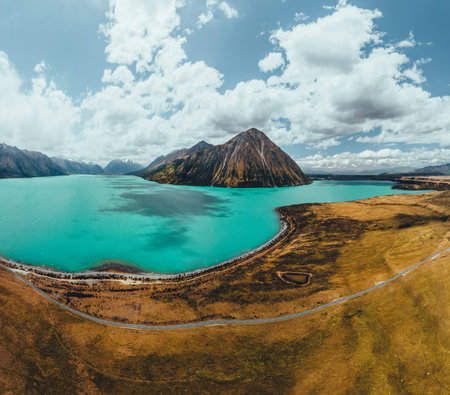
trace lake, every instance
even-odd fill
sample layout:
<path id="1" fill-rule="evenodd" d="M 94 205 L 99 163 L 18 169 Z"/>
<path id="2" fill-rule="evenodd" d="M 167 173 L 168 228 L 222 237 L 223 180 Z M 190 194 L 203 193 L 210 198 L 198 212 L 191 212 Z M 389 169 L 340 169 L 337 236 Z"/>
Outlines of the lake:
<path id="1" fill-rule="evenodd" d="M 375 196 L 415 192 L 391 190 L 392 182 L 376 181 L 317 181 L 310 185 L 286 188 L 227 189 L 221 188 L 162 185 L 131 176 L 74 176 L 0 180 L 0 254 L 10 258 L 34 265 L 45 266 L 69 272 L 83 271 L 107 260 L 119 261 L 136 265 L 147 272 L 170 273 L 179 273 L 207 267 L 242 254 L 266 242 L 280 230 L 280 222 L 273 208 L 286 205 L 315 202 L 335 202 L 367 198 Z"/>

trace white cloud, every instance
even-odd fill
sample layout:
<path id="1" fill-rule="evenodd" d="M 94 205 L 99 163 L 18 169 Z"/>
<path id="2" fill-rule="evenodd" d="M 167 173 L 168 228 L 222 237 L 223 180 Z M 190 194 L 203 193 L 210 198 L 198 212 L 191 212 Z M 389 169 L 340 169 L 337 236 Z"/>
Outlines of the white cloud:
<path id="1" fill-rule="evenodd" d="M 283 91 L 283 101 L 271 118 L 283 117 L 290 120 L 292 131 L 291 142 L 301 142 L 321 146 L 333 144 L 336 138 L 360 131 L 369 131 L 379 127 L 383 133 L 377 138 L 385 143 L 397 141 L 412 143 L 438 143 L 444 146 L 450 146 L 450 110 L 448 97 L 433 97 L 419 85 L 425 81 L 420 61 L 414 63 L 394 46 L 383 42 L 383 33 L 376 31 L 374 20 L 382 16 L 379 11 L 364 9 L 340 2 L 329 15 L 307 24 L 301 24 L 289 29 L 279 29 L 273 33 L 271 39 L 284 53 L 287 60 L 283 73 L 280 77 L 272 76 L 266 81 L 270 91 Z"/>
<path id="2" fill-rule="evenodd" d="M 283 55 L 279 52 L 271 52 L 263 59 L 259 61 L 258 66 L 259 67 L 261 71 L 266 72 L 266 73 L 274 70 L 284 65 L 284 60 Z"/>
<path id="3" fill-rule="evenodd" d="M 206 0 L 206 11 L 200 14 L 197 21 L 197 28 L 202 28 L 206 24 L 213 20 L 217 11 L 218 10 L 222 11 L 226 18 L 230 19 L 239 17 L 238 11 L 234 8 L 230 6 L 228 2 L 224 1 L 212 0 Z"/>
<path id="4" fill-rule="evenodd" d="M 178 147 L 192 144 L 206 136 L 209 116 L 209 109 L 218 97 L 217 89 L 222 85 L 222 77 L 220 73 L 203 62 L 189 62 L 183 48 L 186 38 L 173 34 L 178 25 L 176 13 L 176 3 L 173 3 L 172 11 L 173 15 L 164 15 L 171 28 L 159 28 L 157 44 L 145 48 L 153 48 L 152 56 L 135 50 L 134 40 L 129 41 L 130 49 L 122 38 L 110 33 L 111 29 L 121 31 L 134 31 L 136 22 L 121 15 L 130 13 L 128 9 L 119 7 L 114 8 L 109 18 L 115 23 L 105 31 L 108 41 L 108 58 L 111 63 L 119 63 L 118 68 L 105 70 L 102 81 L 106 84 L 101 91 L 90 94 L 82 103 L 81 108 L 87 119 L 82 134 L 83 155 L 90 157 L 102 146 L 102 152 L 98 159 L 103 162 L 112 157 L 126 157 L 144 162 L 149 161 L 152 157 Z M 141 13 L 139 32 L 147 32 L 151 30 L 159 13 Z M 143 69 L 146 73 L 132 73 L 133 69 Z M 143 35 L 139 33 L 139 38 L 147 39 L 148 34 Z"/>
<path id="5" fill-rule="evenodd" d="M 298 22 L 300 22 L 305 21 L 309 19 L 309 16 L 305 14 L 302 12 L 296 12 L 294 15 L 294 20 Z"/>
<path id="6" fill-rule="evenodd" d="M 214 14 L 211 10 L 207 10 L 207 11 L 199 15 L 197 23 L 197 27 L 200 28 L 204 25 L 208 23 L 214 19 Z"/>
<path id="7" fill-rule="evenodd" d="M 403 71 L 403 76 L 407 78 L 416 84 L 421 84 L 425 82 L 426 82 L 426 78 L 424 77 L 423 72 L 422 70 L 418 68 L 418 64 L 416 63 L 410 68 Z"/>
<path id="8" fill-rule="evenodd" d="M 180 23 L 180 18 L 176 10 L 184 4 L 178 0 L 154 0 L 150 1 L 134 0 L 110 0 L 109 23 L 101 26 L 101 30 L 109 40 L 105 50 L 108 62 L 127 65 L 136 64 L 136 71 L 141 72 L 147 70 L 148 66 L 152 61 L 155 54 L 161 45 L 161 40 L 167 37 Z"/>
<path id="9" fill-rule="evenodd" d="M 410 32 L 409 35 L 408 39 L 402 41 L 396 44 L 397 47 L 400 48 L 410 48 L 415 46 L 416 44 L 416 43 L 413 32 Z"/>
<path id="10" fill-rule="evenodd" d="M 223 12 L 226 17 L 230 19 L 239 17 L 238 16 L 238 11 L 229 5 L 226 1 L 223 1 L 219 3 L 219 9 Z"/>
<path id="11" fill-rule="evenodd" d="M 117 157 L 149 162 L 152 157 L 203 140 L 219 144 L 236 133 L 254 126 L 266 131 L 277 144 L 307 143 L 323 149 L 337 144 L 339 137 L 380 128 L 380 134 L 374 137 L 359 137 L 358 142 L 374 142 L 437 143 L 444 147 L 450 146 L 450 97 L 432 97 L 421 84 L 426 80 L 421 67 L 428 59 L 413 62 L 402 52 L 406 45 L 394 45 L 383 41 L 383 33 L 376 30 L 375 21 L 383 15 L 377 10 L 366 10 L 341 1 L 324 17 L 288 28 L 280 28 L 271 34 L 274 50 L 256 64 L 268 74 L 267 78 L 244 81 L 223 93 L 218 93 L 224 81 L 221 72 L 201 61 L 191 62 L 183 48 L 189 37 L 182 37 L 179 9 L 184 3 L 178 0 L 110 0 L 109 22 L 100 29 L 106 36 L 106 58 L 110 64 L 102 76 L 103 88 L 82 98 L 78 106 L 63 92 L 45 77 L 46 62 L 36 65 L 37 78 L 33 79 L 31 89 L 27 90 L 4 53 L 0 58 L 0 126 L 6 142 L 81 159 L 104 162 Z M 222 12 L 227 17 L 236 17 L 229 4 L 218 0 L 206 0 L 206 13 Z M 281 76 L 271 73 L 281 67 Z M 443 149 L 438 158 L 449 152 Z M 211 19 L 207 14 L 202 24 Z"/>
<path id="12" fill-rule="evenodd" d="M 432 149 L 420 148 L 414 149 L 409 152 L 405 152 L 398 149 L 391 149 L 387 148 L 376 151 L 370 150 L 366 150 L 358 153 L 344 152 L 329 156 L 318 154 L 305 157 L 298 159 L 297 162 L 301 167 L 310 171 L 336 171 L 334 170 L 349 171 L 382 170 L 400 168 L 405 167 L 415 169 L 421 168 L 430 165 L 437 165 L 448 162 L 450 155 L 450 149 Z"/>
<path id="13" fill-rule="evenodd" d="M 2 142 L 13 145 L 46 152 L 54 155 L 61 150 L 69 150 L 76 145 L 76 139 L 73 132 L 80 119 L 80 114 L 79 110 L 65 93 L 58 89 L 53 81 L 48 81 L 43 74 L 46 68 L 44 62 L 39 63 L 34 69 L 38 76 L 32 79 L 30 88 L 22 81 L 14 67 L 11 63 L 6 53 L 0 51 L 0 101 L 0 126 Z"/>
<path id="14" fill-rule="evenodd" d="M 40 63 L 36 64 L 36 65 L 33 70 L 35 73 L 40 74 L 46 72 L 48 70 L 48 66 L 45 61 L 41 61 Z"/>
<path id="15" fill-rule="evenodd" d="M 365 10 L 351 6 L 339 9 L 331 15 L 321 18 L 308 24 L 301 24 L 287 30 L 280 29 L 271 36 L 285 51 L 288 62 L 285 74 L 285 80 L 292 82 L 310 80 L 328 75 L 347 73 L 351 71 L 361 58 L 362 48 L 366 45 L 379 40 L 379 35 L 374 29 L 374 19 L 382 16 L 378 11 Z"/>
<path id="16" fill-rule="evenodd" d="M 106 83 L 130 85 L 134 80 L 134 76 L 127 67 L 122 65 L 123 66 L 119 66 L 113 71 L 109 69 L 104 70 L 104 74 L 102 78 L 102 82 Z"/>

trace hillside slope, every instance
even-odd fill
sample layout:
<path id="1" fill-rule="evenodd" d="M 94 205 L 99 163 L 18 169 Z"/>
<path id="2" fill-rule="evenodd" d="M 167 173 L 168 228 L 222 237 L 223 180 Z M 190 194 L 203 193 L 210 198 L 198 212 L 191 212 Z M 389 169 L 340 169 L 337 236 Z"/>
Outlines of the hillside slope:
<path id="1" fill-rule="evenodd" d="M 445 164 L 433 166 L 429 166 L 419 169 L 417 169 L 411 173 L 418 174 L 430 174 L 434 173 L 435 174 L 450 175 L 450 163 Z"/>
<path id="2" fill-rule="evenodd" d="M 113 160 L 106 165 L 104 169 L 104 172 L 108 174 L 118 174 L 116 175 L 132 173 L 140 170 L 144 167 L 143 166 L 137 163 L 130 160 L 125 160 L 115 159 L 117 160 Z"/>
<path id="3" fill-rule="evenodd" d="M 61 167 L 55 163 L 47 156 L 39 152 L 23 150 L 4 144 L 0 144 L 0 178 L 11 178 L 32 177 L 51 176 L 64 175 L 65 173 Z"/>
<path id="4" fill-rule="evenodd" d="M 176 159 L 166 164 L 161 164 L 139 174 L 147 180 L 163 183 L 189 185 L 228 187 L 272 187 L 291 186 L 307 184 L 311 182 L 309 178 L 305 176 L 297 164 L 262 132 L 254 128 L 239 134 L 223 145 L 212 146 L 181 158 Z"/>
<path id="5" fill-rule="evenodd" d="M 52 161 L 58 165 L 68 174 L 103 174 L 103 168 L 96 164 L 87 163 L 74 161 L 58 157 L 51 157 Z"/>

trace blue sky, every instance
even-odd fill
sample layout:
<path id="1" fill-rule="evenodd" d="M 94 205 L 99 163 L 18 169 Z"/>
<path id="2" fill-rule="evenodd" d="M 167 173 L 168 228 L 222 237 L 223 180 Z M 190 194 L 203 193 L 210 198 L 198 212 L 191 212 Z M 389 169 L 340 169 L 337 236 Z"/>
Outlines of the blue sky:
<path id="1" fill-rule="evenodd" d="M 0 111 L 0 141 L 24 148 L 40 150 L 49 154 L 102 163 L 117 157 L 135 159 L 144 164 L 159 154 L 194 143 L 201 138 L 219 144 L 241 131 L 254 126 L 261 128 L 308 170 L 358 170 L 422 166 L 450 161 L 450 116 L 442 115 L 449 110 L 450 78 L 449 23 L 450 5 L 448 1 L 386 0 L 349 2 L 276 0 L 209 1 L 71 0 L 0 0 L 0 50 L 3 56 L 0 78 L 8 110 Z M 261 61 L 271 53 L 276 54 L 262 66 Z"/>

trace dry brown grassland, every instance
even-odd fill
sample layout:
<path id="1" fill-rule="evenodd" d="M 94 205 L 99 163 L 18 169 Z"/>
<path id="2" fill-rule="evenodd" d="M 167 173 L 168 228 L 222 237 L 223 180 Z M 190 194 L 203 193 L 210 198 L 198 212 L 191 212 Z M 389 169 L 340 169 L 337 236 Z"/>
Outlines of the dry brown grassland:
<path id="1" fill-rule="evenodd" d="M 47 301 L 11 274 L 0 268 L 0 393 L 210 393 L 438 394 L 450 392 L 450 253 L 447 252 L 384 287 L 353 300 L 307 316 L 273 324 L 211 327 L 160 332 L 140 331 L 109 327 L 81 319 Z M 298 312 L 365 289 L 396 274 L 438 251 L 450 246 L 450 192 L 436 192 L 422 195 L 399 195 L 352 202 L 285 207 L 281 211 L 292 224 L 291 231 L 270 249 L 235 265 L 183 281 L 170 281 L 131 285 L 118 281 L 70 283 L 29 275 L 34 284 L 70 306 L 99 317 L 133 323 L 159 323 L 196 321 L 214 318 L 245 318 L 278 316 Z M 277 275 L 278 271 L 310 273 L 314 275 L 307 286 L 284 283 Z"/>

